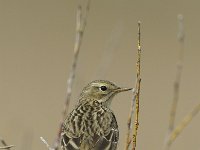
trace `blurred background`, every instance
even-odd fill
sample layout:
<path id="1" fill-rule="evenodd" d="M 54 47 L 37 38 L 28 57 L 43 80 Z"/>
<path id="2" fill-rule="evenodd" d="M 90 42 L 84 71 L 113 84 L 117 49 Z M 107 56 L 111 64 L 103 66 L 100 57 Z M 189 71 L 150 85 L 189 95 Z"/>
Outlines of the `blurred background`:
<path id="1" fill-rule="evenodd" d="M 137 23 L 139 19 L 142 23 L 141 27 L 142 37 L 142 77 L 139 126 L 137 148 L 141 150 L 155 150 L 161 149 L 164 141 L 168 125 L 170 108 L 173 96 L 173 83 L 175 78 L 176 66 L 180 45 L 177 40 L 177 33 L 178 29 L 177 16 L 180 12 L 184 16 L 185 40 L 185 51 L 183 73 L 181 80 L 180 97 L 178 105 L 176 120 L 176 124 L 199 103 L 200 99 L 200 71 L 199 67 L 200 62 L 199 39 L 200 32 L 199 7 L 200 1 L 175 0 L 171 1 L 159 0 L 148 1 L 142 0 L 92 0 L 86 28 L 81 47 L 70 106 L 70 110 L 73 108 L 77 101 L 80 92 L 87 83 L 95 79 L 106 79 L 112 81 L 120 86 L 132 87 L 135 85 L 137 42 Z M 30 1 L 22 0 L 0 0 L 0 135 L 5 139 L 7 143 L 15 145 L 15 150 L 45 150 L 46 146 L 41 142 L 39 137 L 42 136 L 51 144 L 55 139 L 61 117 L 65 97 L 67 80 L 70 70 L 73 57 L 73 49 L 75 36 L 76 16 L 77 5 L 81 3 L 84 9 L 86 1 L 70 0 L 34 0 Z M 112 104 L 112 108 L 115 113 L 119 124 L 120 136 L 119 150 L 123 149 L 125 145 L 125 136 L 127 132 L 127 119 L 130 107 L 132 96 L 132 92 L 128 92 L 117 95 Z M 185 129 L 172 145 L 171 150 L 185 150 L 189 149 L 196 150 L 200 148 L 199 142 L 200 136 L 199 125 L 200 127 L 200 116 L 199 113 Z"/>

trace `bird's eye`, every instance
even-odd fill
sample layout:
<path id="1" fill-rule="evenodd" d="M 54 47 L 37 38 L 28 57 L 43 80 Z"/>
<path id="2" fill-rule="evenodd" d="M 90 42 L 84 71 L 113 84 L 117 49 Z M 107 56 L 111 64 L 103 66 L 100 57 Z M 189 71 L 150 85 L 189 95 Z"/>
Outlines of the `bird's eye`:
<path id="1" fill-rule="evenodd" d="M 107 87 L 106 86 L 102 86 L 99 88 L 103 91 L 106 91 L 107 89 Z"/>

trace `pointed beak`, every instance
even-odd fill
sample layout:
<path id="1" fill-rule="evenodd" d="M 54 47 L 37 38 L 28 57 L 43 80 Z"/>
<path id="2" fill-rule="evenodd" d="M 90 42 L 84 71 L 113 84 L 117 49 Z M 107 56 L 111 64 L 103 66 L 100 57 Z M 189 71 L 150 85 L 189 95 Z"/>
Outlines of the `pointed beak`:
<path id="1" fill-rule="evenodd" d="M 118 88 L 114 90 L 116 93 L 127 91 L 134 89 L 132 88 Z"/>

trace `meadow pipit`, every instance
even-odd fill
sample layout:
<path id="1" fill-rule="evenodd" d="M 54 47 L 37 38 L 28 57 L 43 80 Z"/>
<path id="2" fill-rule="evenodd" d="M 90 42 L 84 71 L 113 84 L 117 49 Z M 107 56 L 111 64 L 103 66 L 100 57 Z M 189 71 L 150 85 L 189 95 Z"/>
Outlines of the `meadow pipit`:
<path id="1" fill-rule="evenodd" d="M 61 146 L 62 150 L 117 150 L 117 145 L 119 138 L 119 132 L 117 122 L 114 114 L 110 108 L 110 106 L 112 99 L 117 93 L 130 90 L 133 88 L 121 88 L 109 81 L 103 80 L 97 80 L 88 84 L 82 91 L 79 98 L 78 104 L 74 110 L 69 114 L 64 122 L 61 135 Z"/>

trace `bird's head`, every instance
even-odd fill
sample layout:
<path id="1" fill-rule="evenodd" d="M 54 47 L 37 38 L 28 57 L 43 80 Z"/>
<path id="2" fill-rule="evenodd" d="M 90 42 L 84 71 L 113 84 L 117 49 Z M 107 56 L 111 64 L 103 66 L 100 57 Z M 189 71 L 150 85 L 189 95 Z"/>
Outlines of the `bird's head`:
<path id="1" fill-rule="evenodd" d="M 79 102 L 86 101 L 91 101 L 95 100 L 101 103 L 108 105 L 110 105 L 112 98 L 118 93 L 130 90 L 132 90 L 132 88 L 122 88 L 117 86 L 113 83 L 109 81 L 105 80 L 95 80 L 90 83 L 85 87 L 84 88 L 81 94 L 81 98 L 80 98 Z"/>

